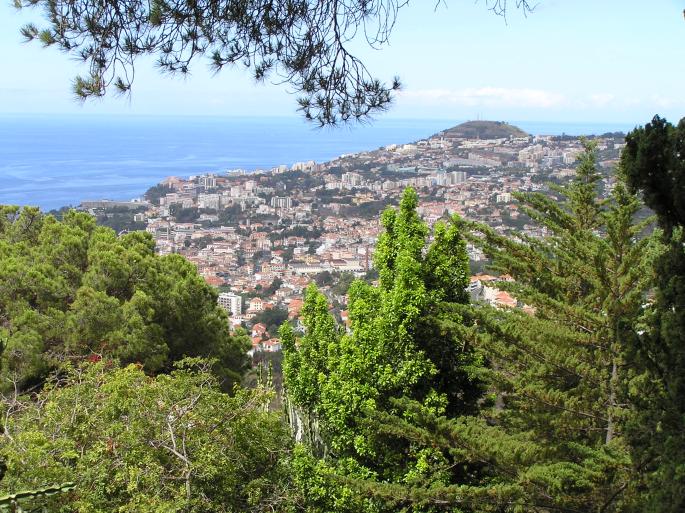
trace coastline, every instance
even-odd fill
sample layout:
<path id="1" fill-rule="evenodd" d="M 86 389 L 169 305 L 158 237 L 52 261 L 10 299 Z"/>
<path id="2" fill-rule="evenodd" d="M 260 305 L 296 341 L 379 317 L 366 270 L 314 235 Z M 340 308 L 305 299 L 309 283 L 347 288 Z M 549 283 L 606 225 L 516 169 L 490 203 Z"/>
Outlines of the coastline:
<path id="1" fill-rule="evenodd" d="M 268 117 L 154 116 L 30 115 L 0 114 L 0 204 L 36 205 L 45 211 L 96 199 L 128 200 L 140 196 L 149 188 L 168 176 L 186 177 L 207 172 L 222 173 L 233 168 L 251 171 L 308 160 L 327 162 L 341 155 L 373 150 L 388 144 L 412 142 L 458 123 L 463 120 L 427 119 L 420 120 L 383 118 L 373 124 L 318 130 L 296 118 Z M 510 122 L 531 133 L 540 133 L 577 135 L 631 129 L 632 125 L 621 123 Z"/>

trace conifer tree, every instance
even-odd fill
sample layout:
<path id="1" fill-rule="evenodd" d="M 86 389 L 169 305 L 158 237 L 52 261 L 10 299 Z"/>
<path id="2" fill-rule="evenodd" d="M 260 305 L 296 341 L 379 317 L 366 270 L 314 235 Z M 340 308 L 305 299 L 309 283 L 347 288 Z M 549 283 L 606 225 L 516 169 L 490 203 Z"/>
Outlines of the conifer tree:
<path id="1" fill-rule="evenodd" d="M 61 222 L 32 208 L 0 206 L 0 345 L 3 349 L 0 355 L 0 390 L 16 387 L 22 390 L 41 383 L 50 371 L 66 359 L 109 356 L 123 363 L 141 363 L 149 373 L 170 371 L 174 362 L 186 356 L 210 356 L 216 359 L 215 370 L 229 390 L 241 379 L 247 363 L 245 338 L 230 335 L 226 314 L 216 305 L 216 292 L 206 284 L 192 264 L 179 255 L 155 256 L 153 239 L 144 232 L 134 232 L 118 237 L 113 230 L 96 225 L 94 217 L 70 210 Z"/>
<path id="2" fill-rule="evenodd" d="M 655 271 L 655 295 L 648 310 L 647 327 L 641 335 L 633 338 L 634 342 L 630 356 L 642 372 L 631 385 L 632 398 L 637 404 L 639 414 L 630 425 L 629 433 L 637 464 L 649 471 L 649 486 L 644 511 L 676 513 L 685 509 L 685 234 L 685 118 L 676 127 L 656 115 L 651 123 L 628 134 L 622 160 L 630 185 L 643 193 L 646 204 L 656 212 L 660 226 L 663 230 L 662 239 L 665 249 L 656 262 Z"/>
<path id="3" fill-rule="evenodd" d="M 472 319 L 480 325 L 480 349 L 488 354 L 492 365 L 492 382 L 503 404 L 491 412 L 491 421 L 510 435 L 529 439 L 530 450 L 538 455 L 533 466 L 520 468 L 530 483 L 522 501 L 569 511 L 622 511 L 631 505 L 636 484 L 624 438 L 624 423 L 631 413 L 621 393 L 628 377 L 622 350 L 639 316 L 649 282 L 651 260 L 656 251 L 654 239 L 642 235 L 650 220 L 635 220 L 641 204 L 627 190 L 620 171 L 608 201 L 601 198 L 600 177 L 596 168 L 596 146 L 586 142 L 571 185 L 554 188 L 558 199 L 539 193 L 516 194 L 526 213 L 548 233 L 540 239 L 527 236 L 503 237 L 486 226 L 470 224 L 470 237 L 492 257 L 495 269 L 512 276 L 515 282 L 498 284 L 531 311 L 471 308 Z"/>

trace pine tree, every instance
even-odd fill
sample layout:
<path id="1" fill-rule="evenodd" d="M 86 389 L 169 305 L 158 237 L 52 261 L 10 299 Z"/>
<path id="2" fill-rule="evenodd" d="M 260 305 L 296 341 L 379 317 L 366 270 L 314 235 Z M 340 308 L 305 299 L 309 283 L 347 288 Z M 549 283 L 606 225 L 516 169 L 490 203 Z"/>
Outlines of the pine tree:
<path id="1" fill-rule="evenodd" d="M 173 362 L 187 356 L 210 356 L 216 360 L 215 370 L 229 391 L 241 378 L 247 363 L 245 337 L 231 336 L 225 313 L 216 305 L 216 292 L 206 284 L 193 265 L 179 255 L 155 256 L 153 239 L 145 232 L 134 232 L 118 237 L 112 229 L 96 225 L 94 217 L 82 212 L 68 211 L 61 222 L 32 208 L 0 207 L 0 369 L 0 390 L 16 387 L 22 390 L 41 383 L 48 373 L 63 361 L 75 358 L 109 356 L 123 363 L 142 363 L 150 373 L 166 372 L 173 368 Z"/>
<path id="2" fill-rule="evenodd" d="M 631 424 L 629 431 L 632 448 L 638 463 L 649 471 L 649 485 L 645 511 L 676 513 L 685 509 L 685 245 L 685 118 L 676 127 L 656 115 L 651 123 L 628 134 L 622 160 L 630 185 L 643 193 L 645 202 L 656 213 L 663 232 L 662 239 L 665 249 L 656 262 L 655 273 L 656 292 L 648 312 L 647 327 L 642 335 L 634 337 L 631 357 L 642 372 L 632 383 L 632 398 L 637 403 L 639 414 Z"/>
<path id="3" fill-rule="evenodd" d="M 602 200 L 599 188 L 600 176 L 596 169 L 596 146 L 587 142 L 571 185 L 553 188 L 559 199 L 539 193 L 516 194 L 526 214 L 548 232 L 544 238 L 533 238 L 522 234 L 505 238 L 488 227 L 471 224 L 471 238 L 491 256 L 496 269 L 513 277 L 515 282 L 499 284 L 531 312 L 474 308 L 472 314 L 484 333 L 479 335 L 480 348 L 490 356 L 493 381 L 502 405 L 491 413 L 492 422 L 513 436 L 526 436 L 539 455 L 534 466 L 525 471 L 531 481 L 529 502 L 570 511 L 621 511 L 630 505 L 636 485 L 624 439 L 624 424 L 631 414 L 621 394 L 628 377 L 622 350 L 639 316 L 649 282 L 654 240 L 642 235 L 650 220 L 636 221 L 640 203 L 627 190 L 620 172 L 609 200 Z"/>

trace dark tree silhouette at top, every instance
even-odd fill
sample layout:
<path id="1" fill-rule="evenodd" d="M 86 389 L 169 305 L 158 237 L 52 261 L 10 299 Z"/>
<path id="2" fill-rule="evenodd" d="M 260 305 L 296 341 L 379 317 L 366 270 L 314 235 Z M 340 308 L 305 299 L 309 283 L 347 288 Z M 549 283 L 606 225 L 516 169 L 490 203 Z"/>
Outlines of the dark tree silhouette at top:
<path id="1" fill-rule="evenodd" d="M 45 29 L 29 23 L 20 30 L 27 41 L 36 40 L 47 46 L 55 45 L 89 65 L 87 75 L 75 77 L 73 88 L 78 99 L 103 96 L 111 85 L 120 93 L 129 93 L 134 79 L 136 59 L 143 55 L 155 56 L 160 70 L 173 74 L 187 74 L 198 56 L 208 55 L 213 70 L 217 72 L 227 65 L 238 65 L 250 70 L 257 81 L 270 80 L 290 85 L 298 95 L 299 109 L 306 118 L 322 126 L 363 119 L 387 108 L 400 85 L 399 78 L 384 82 L 373 76 L 361 60 L 351 53 L 347 46 L 354 39 L 364 39 L 372 48 L 380 48 L 387 43 L 400 9 L 407 4 L 407 0 L 14 0 L 17 8 L 36 6 L 43 9 L 48 24 Z M 486 0 L 486 6 L 498 15 L 506 15 L 507 0 Z M 526 0 L 508 0 L 527 13 L 531 9 Z"/>

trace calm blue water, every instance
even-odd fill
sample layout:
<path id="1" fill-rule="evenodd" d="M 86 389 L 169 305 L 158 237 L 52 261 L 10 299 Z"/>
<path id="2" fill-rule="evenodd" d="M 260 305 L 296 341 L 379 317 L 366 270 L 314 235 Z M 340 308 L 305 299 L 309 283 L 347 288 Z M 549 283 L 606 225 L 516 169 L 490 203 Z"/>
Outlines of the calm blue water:
<path id="1" fill-rule="evenodd" d="M 218 172 L 239 168 L 248 170 L 263 169 L 304 160 L 327 161 L 342 154 L 374 149 L 388 144 L 412 142 L 463 121 L 381 119 L 370 125 L 333 129 L 315 129 L 296 118 L 258 118 L 95 116 L 26 116 L 0 115 L 0 204 L 39 205 L 43 210 L 78 204 L 87 199 L 130 199 L 141 195 L 148 188 L 168 176 L 187 176 L 204 172 Z M 603 124 L 521 123 L 517 125 L 530 133 L 559 134 L 587 134 L 632 129 L 631 125 Z"/>

